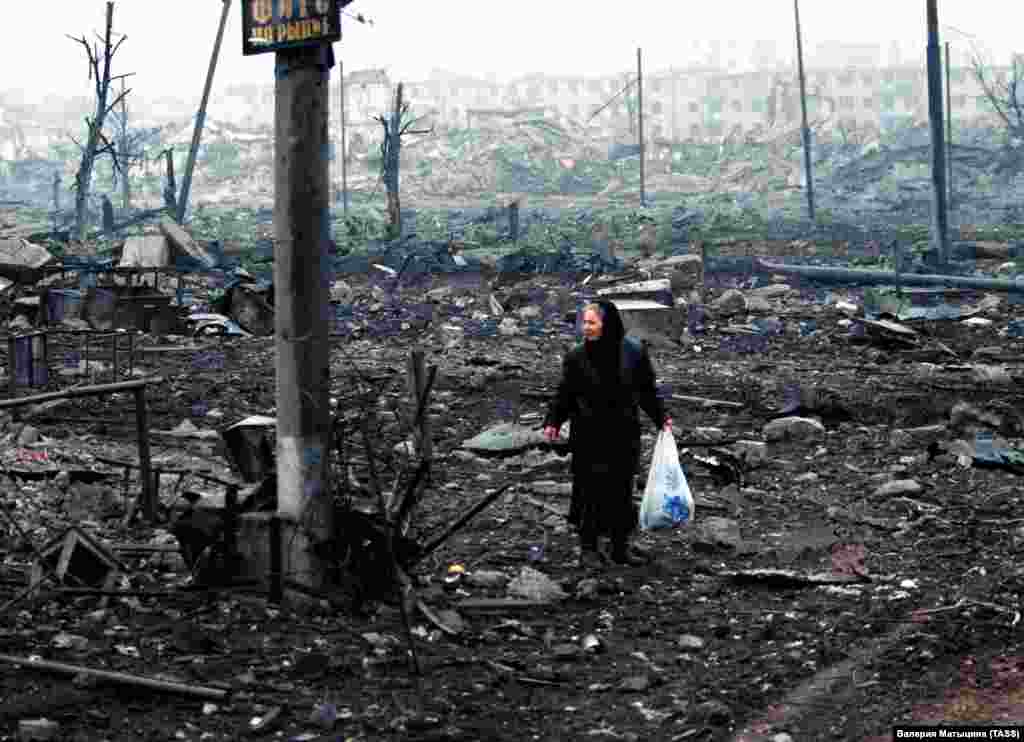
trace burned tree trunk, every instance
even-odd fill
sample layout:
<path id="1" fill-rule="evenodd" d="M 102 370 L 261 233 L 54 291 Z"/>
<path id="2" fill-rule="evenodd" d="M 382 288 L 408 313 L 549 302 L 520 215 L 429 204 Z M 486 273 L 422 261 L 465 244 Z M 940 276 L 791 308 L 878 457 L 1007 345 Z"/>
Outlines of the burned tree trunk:
<path id="1" fill-rule="evenodd" d="M 104 235 L 109 238 L 113 235 L 114 229 L 114 216 L 112 203 L 107 195 L 103 193 L 102 200 L 102 226 Z"/>
<path id="2" fill-rule="evenodd" d="M 177 212 L 176 187 L 174 170 L 173 155 L 172 149 L 167 149 L 164 153 L 166 160 L 166 183 L 163 193 L 165 205 L 169 212 L 171 217 L 174 218 Z"/>
<path id="3" fill-rule="evenodd" d="M 409 128 L 414 121 L 401 122 L 409 110 L 409 103 L 403 103 L 403 83 L 398 82 L 393 108 L 388 117 L 378 116 L 377 120 L 381 123 L 384 129 L 384 138 L 381 145 L 382 161 L 382 179 L 385 185 L 389 220 L 389 236 L 393 238 L 401 237 L 401 211 L 399 189 L 399 178 L 401 138 L 405 133 L 418 134 L 432 133 L 433 129 L 412 132 Z"/>
<path id="4" fill-rule="evenodd" d="M 390 126 L 386 128 L 385 138 L 383 144 L 383 157 L 384 181 L 386 189 L 390 236 L 396 238 L 401 237 L 401 212 L 399 186 L 400 152 L 401 139 L 400 134 L 400 122 L 402 110 L 403 83 L 399 82 L 397 86 L 393 110 L 391 114 Z"/>
<path id="5" fill-rule="evenodd" d="M 52 185 L 53 212 L 54 230 L 56 230 L 56 226 L 60 218 L 60 193 L 61 179 L 59 173 L 54 173 L 54 177 Z"/>

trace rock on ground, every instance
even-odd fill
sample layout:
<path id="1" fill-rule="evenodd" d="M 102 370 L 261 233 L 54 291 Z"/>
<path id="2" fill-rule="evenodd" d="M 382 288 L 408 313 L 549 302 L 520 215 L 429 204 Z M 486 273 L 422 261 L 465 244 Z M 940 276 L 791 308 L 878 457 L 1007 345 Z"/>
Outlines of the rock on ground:
<path id="1" fill-rule="evenodd" d="M 722 316 L 730 316 L 745 311 L 747 307 L 747 302 L 743 293 L 736 289 L 728 289 L 711 304 L 716 313 Z"/>
<path id="2" fill-rule="evenodd" d="M 778 419 L 771 421 L 764 426 L 763 433 L 766 439 L 770 441 L 779 441 L 788 439 L 809 441 L 824 439 L 826 431 L 825 427 L 816 419 L 793 416 Z"/>

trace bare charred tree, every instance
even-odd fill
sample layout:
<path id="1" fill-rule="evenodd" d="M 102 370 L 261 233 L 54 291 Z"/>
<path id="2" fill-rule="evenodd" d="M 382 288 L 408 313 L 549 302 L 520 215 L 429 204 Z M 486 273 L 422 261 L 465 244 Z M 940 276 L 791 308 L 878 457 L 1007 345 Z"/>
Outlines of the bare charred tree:
<path id="1" fill-rule="evenodd" d="M 177 210 L 176 186 L 174 168 L 173 155 L 173 146 L 162 152 L 166 160 L 166 180 L 163 194 L 165 205 L 169 212 L 169 215 L 173 218 L 176 216 Z"/>
<path id="2" fill-rule="evenodd" d="M 149 150 L 159 143 L 161 132 L 160 126 L 141 129 L 130 127 L 126 99 L 122 94 L 120 110 L 111 111 L 116 133 L 118 151 L 117 156 L 118 169 L 113 171 L 113 181 L 115 188 L 120 185 L 122 202 L 120 207 L 126 212 L 130 210 L 132 193 L 131 184 L 132 173 L 150 161 Z M 124 83 L 122 79 L 122 93 L 124 93 Z"/>
<path id="3" fill-rule="evenodd" d="M 393 107 L 389 117 L 379 116 L 375 119 L 384 127 L 384 138 L 381 145 L 382 161 L 382 179 L 385 185 L 389 220 L 389 233 L 392 238 L 401 237 L 401 214 L 399 190 L 399 178 L 401 137 L 406 134 L 428 134 L 433 132 L 433 127 L 428 130 L 413 130 L 409 128 L 419 119 L 413 119 L 409 113 L 410 105 L 403 101 L 403 83 L 398 82 Z"/>
<path id="4" fill-rule="evenodd" d="M 82 44 L 88 56 L 90 81 L 94 81 L 96 97 L 95 116 L 85 118 L 87 133 L 85 145 L 75 141 L 82 151 L 79 169 L 75 176 L 76 204 L 76 231 L 78 240 L 83 240 L 88 226 L 86 215 L 92 177 L 95 163 L 104 154 L 111 156 L 115 173 L 123 177 L 117 149 L 103 131 L 104 124 L 108 114 L 118 106 L 131 89 L 124 90 L 110 102 L 110 84 L 113 80 L 122 79 L 130 75 L 111 76 L 111 61 L 117 50 L 127 37 L 123 34 L 116 43 L 112 43 L 112 27 L 114 2 L 107 0 L 105 35 L 90 45 L 85 37 L 77 38 L 69 36 L 72 40 Z M 98 43 L 103 45 L 102 53 Z"/>
<path id="5" fill-rule="evenodd" d="M 979 46 L 974 43 L 970 59 L 971 72 L 989 105 L 996 115 L 1002 122 L 1008 135 L 1008 145 L 1003 151 L 995 169 L 995 173 L 1012 173 L 1024 170 L 1024 147 L 1014 146 L 1024 139 L 1024 54 L 1012 54 L 1010 68 L 1001 70 L 987 62 Z"/>
<path id="6" fill-rule="evenodd" d="M 986 100 L 1003 123 L 1011 136 L 1019 139 L 1024 138 L 1024 54 L 1014 54 L 1009 70 L 999 70 L 985 61 L 979 49 L 975 47 L 971 56 L 971 73 L 982 90 Z"/>

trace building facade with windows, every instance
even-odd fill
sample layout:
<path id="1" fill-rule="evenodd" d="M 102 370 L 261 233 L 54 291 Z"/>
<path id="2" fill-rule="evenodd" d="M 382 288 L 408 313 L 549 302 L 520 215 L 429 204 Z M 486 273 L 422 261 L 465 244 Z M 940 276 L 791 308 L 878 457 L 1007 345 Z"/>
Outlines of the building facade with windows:
<path id="1" fill-rule="evenodd" d="M 681 141 L 719 137 L 732 130 L 751 131 L 800 121 L 799 85 L 792 70 L 766 70 L 732 74 L 709 67 L 654 72 L 645 76 L 643 89 L 645 132 L 650 138 Z M 587 132 L 599 137 L 618 137 L 635 132 L 636 86 L 617 96 L 630 81 L 626 78 L 549 77 L 531 76 L 503 84 L 466 77 L 406 83 L 404 92 L 416 115 L 425 115 L 440 127 L 461 128 L 473 124 L 473 112 L 528 110 L 583 126 Z M 809 115 L 813 119 L 827 118 L 838 123 L 879 128 L 897 118 L 927 119 L 928 108 L 926 70 L 915 67 L 865 67 L 809 68 L 806 73 Z M 346 79 L 347 125 L 358 128 L 387 110 L 393 91 L 392 82 L 382 75 L 369 80 Z M 980 126 L 994 121 L 983 91 L 965 67 L 951 70 L 952 114 L 955 122 Z M 338 113 L 332 103 L 332 118 Z"/>

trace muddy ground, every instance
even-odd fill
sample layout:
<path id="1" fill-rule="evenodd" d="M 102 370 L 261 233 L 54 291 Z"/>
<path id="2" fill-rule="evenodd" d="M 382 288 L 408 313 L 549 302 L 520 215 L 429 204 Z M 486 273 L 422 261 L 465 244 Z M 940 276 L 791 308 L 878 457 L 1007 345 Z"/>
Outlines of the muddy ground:
<path id="1" fill-rule="evenodd" d="M 787 386 L 826 388 L 832 402 L 817 411 L 828 431 L 822 440 L 769 442 L 766 461 L 745 467 L 741 487 L 692 456 L 708 450 L 691 446 L 682 455 L 697 504 L 694 525 L 640 537 L 655 559 L 650 566 L 583 571 L 576 564 L 575 539 L 556 512 L 567 509 L 568 497 L 529 491 L 533 480 L 568 482 L 568 460 L 546 452 L 501 461 L 453 454 L 463 441 L 502 419 L 501 383 L 466 383 L 471 374 L 520 383 L 524 423 L 536 425 L 557 379 L 560 353 L 574 339 L 572 326 L 551 327 L 540 337 L 466 338 L 452 351 L 412 330 L 384 339 L 333 339 L 332 363 L 336 384 L 350 359 L 400 379 L 409 349 L 419 341 L 439 373 L 434 399 L 447 408 L 434 414 L 436 476 L 417 515 L 414 533 L 427 533 L 455 519 L 490 488 L 520 483 L 420 566 L 421 596 L 438 611 L 468 597 L 502 597 L 505 590 L 444 583 L 450 565 L 515 576 L 527 565 L 561 583 L 569 598 L 545 607 L 460 611 L 463 630 L 448 637 L 417 613 L 413 627 L 423 678 L 410 676 L 399 610 L 377 605 L 366 615 L 354 615 L 341 604 L 298 611 L 271 606 L 260 591 L 187 591 L 188 576 L 129 558 L 133 588 L 171 591 L 170 596 L 118 598 L 101 608 L 97 597 L 54 596 L 16 606 L 0 617 L 0 651 L 231 690 L 230 697 L 212 702 L 4 665 L 0 678 L 0 739 L 16 739 L 19 721 L 44 717 L 59 722 L 61 740 L 181 739 L 412 740 L 719 740 L 734 739 L 883 740 L 897 721 L 1024 719 L 1024 655 L 1016 616 L 1023 573 L 1017 557 L 1024 539 L 1017 475 L 1007 471 L 963 466 L 955 456 L 891 440 L 892 429 L 946 423 L 959 400 L 1013 415 L 1022 400 L 1018 387 L 916 373 L 921 363 L 968 364 L 990 356 L 975 350 L 994 347 L 1012 372 L 1022 341 L 998 334 L 1021 310 L 1004 302 L 989 327 L 939 320 L 908 323 L 928 337 L 917 350 L 901 350 L 851 338 L 839 312 L 806 294 L 777 314 L 785 321 L 815 319 L 819 331 L 807 337 L 788 331 L 755 355 L 724 352 L 721 321 L 687 343 L 651 349 L 659 380 L 678 394 L 742 402 L 739 410 L 668 401 L 678 439 L 763 439 L 762 428 L 783 406 Z M 198 399 L 230 419 L 273 410 L 273 339 L 226 340 L 224 369 L 197 373 L 188 355 L 157 356 L 168 389 L 150 392 L 151 428 L 172 429 Z M 35 422 L 42 432 L 76 446 L 133 445 L 131 414 L 118 424 L 120 402 L 82 398 Z M 848 584 L 798 587 L 738 584 L 727 573 L 765 567 L 864 576 Z M 710 516 L 736 520 L 743 542 L 713 548 L 698 527 Z M 157 457 L 186 452 L 198 462 L 219 458 L 205 442 L 154 443 Z M 155 531 L 141 524 L 119 532 L 116 506 L 102 524 L 122 540 L 147 544 Z M 887 479 L 918 481 L 921 491 L 892 495 L 875 494 Z M 250 723 L 280 709 L 265 731 L 251 732 Z M 3 603 L 24 585 L 8 582 L 0 590 Z M 86 638 L 68 647 L 55 639 L 64 633 Z M 656 433 L 651 423 L 643 441 L 649 457 Z M 600 640 L 596 652 L 582 648 L 590 633 Z M 544 545 L 541 562 L 530 559 L 536 545 Z"/>

